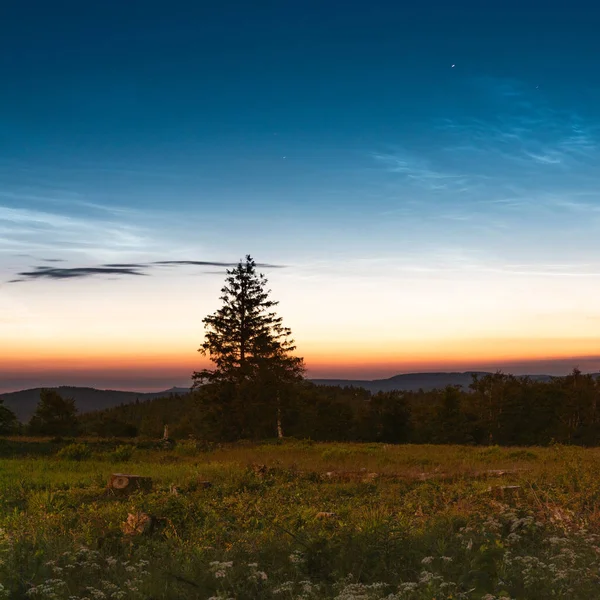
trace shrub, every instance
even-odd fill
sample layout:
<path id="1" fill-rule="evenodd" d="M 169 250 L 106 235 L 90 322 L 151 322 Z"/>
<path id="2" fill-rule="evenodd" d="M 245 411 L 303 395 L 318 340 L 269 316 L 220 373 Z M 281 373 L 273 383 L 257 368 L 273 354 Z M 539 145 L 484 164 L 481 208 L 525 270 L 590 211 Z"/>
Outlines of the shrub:
<path id="1" fill-rule="evenodd" d="M 58 457 L 62 459 L 80 461 L 89 459 L 91 456 L 91 449 L 87 445 L 79 443 L 74 443 L 66 446 L 60 450 L 57 454 Z"/>
<path id="2" fill-rule="evenodd" d="M 129 461 L 132 457 L 134 453 L 134 447 L 127 445 L 118 445 L 110 455 L 111 459 L 116 462 L 125 462 Z"/>

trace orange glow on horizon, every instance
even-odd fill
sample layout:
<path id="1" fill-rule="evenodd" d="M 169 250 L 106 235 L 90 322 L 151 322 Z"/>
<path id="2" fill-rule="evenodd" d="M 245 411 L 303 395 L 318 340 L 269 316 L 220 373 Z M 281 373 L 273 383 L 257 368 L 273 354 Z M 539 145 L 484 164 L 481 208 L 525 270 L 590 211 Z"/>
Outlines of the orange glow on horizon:
<path id="1" fill-rule="evenodd" d="M 358 342 L 327 346 L 307 345 L 298 348 L 298 354 L 304 357 L 308 370 L 318 372 L 374 368 L 378 371 L 389 370 L 442 369 L 460 365 L 476 365 L 497 362 L 515 362 L 568 359 L 574 357 L 594 357 L 600 355 L 600 344 L 597 338 L 584 338 L 522 339 L 518 338 L 488 339 L 439 340 L 433 343 L 429 340 L 401 341 L 403 350 L 394 349 L 400 344 L 365 345 Z M 210 366 L 210 361 L 195 351 L 183 351 L 180 347 L 169 351 L 153 352 L 146 349 L 120 348 L 28 348 L 23 345 L 18 351 L 5 352 L 3 368 L 14 372 L 49 371 L 53 369 L 98 372 L 103 371 L 120 372 L 155 369 L 195 370 Z"/>

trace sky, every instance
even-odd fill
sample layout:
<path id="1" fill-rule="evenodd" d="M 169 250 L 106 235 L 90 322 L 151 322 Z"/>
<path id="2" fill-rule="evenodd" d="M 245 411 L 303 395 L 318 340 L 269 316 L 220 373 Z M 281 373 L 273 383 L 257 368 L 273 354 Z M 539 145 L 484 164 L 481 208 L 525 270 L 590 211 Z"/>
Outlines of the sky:
<path id="1" fill-rule="evenodd" d="M 146 390 L 189 385 L 191 372 L 209 365 L 197 351 L 203 338 L 202 318 L 217 310 L 226 267 L 249 253 L 261 264 L 285 324 L 291 328 L 310 377 L 380 378 L 404 372 L 485 369 L 521 373 L 566 373 L 576 365 L 584 371 L 600 371 L 600 9 L 591 3 L 488 2 L 434 0 L 420 3 L 390 1 L 166 2 L 45 2 L 32 0 L 0 6 L 0 392 L 41 385 L 91 385 L 95 387 Z"/>

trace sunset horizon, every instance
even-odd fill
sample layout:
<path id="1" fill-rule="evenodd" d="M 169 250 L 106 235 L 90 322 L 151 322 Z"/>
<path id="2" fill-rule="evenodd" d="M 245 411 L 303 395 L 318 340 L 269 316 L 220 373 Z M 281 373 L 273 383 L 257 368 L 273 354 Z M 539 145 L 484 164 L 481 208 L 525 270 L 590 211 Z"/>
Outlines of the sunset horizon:
<path id="1" fill-rule="evenodd" d="M 31 14 L 14 5 L 8 12 L 0 47 L 15 59 L 0 65 L 5 91 L 0 99 L 3 129 L 0 156 L 0 390 L 54 383 L 149 389 L 183 384 L 209 361 L 197 354 L 204 332 L 201 319 L 217 310 L 226 270 L 250 252 L 267 278 L 278 313 L 291 330 L 310 377 L 378 378 L 405 372 L 479 369 L 566 374 L 576 365 L 584 371 L 600 370 L 600 250 L 597 243 L 600 200 L 600 85 L 588 74 L 598 67 L 585 41 L 596 35 L 591 22 L 561 11 L 507 8 L 490 19 L 486 8 L 470 2 L 460 6 L 400 7 L 386 3 L 368 8 L 237 7 L 233 14 L 223 7 L 188 6 L 185 20 L 148 6 L 118 6 L 120 18 L 86 5 L 64 16 L 48 7 Z M 547 32 L 532 44 L 532 32 Z"/>
<path id="2" fill-rule="evenodd" d="M 65 356 L 60 359 L 41 357 L 34 361 L 6 361 L 0 371 L 0 394 L 31 388 L 46 387 L 89 387 L 101 389 L 147 392 L 163 391 L 174 387 L 183 388 L 192 386 L 192 371 L 210 367 L 210 361 L 193 352 L 187 354 L 164 356 L 122 356 L 118 358 Z M 405 356 L 397 360 L 384 359 L 348 360 L 336 353 L 337 361 L 324 355 L 318 363 L 302 353 L 300 347 L 298 354 L 305 358 L 306 379 L 323 379 L 366 380 L 385 379 L 398 375 L 414 373 L 487 372 L 501 372 L 514 375 L 541 375 L 564 376 L 577 369 L 585 373 L 600 373 L 600 356 L 580 354 L 564 354 L 516 359 L 501 355 L 497 357 L 480 355 L 478 359 L 470 359 L 463 357 L 442 360 L 425 356 L 409 358 Z M 520 340 L 513 340 L 511 345 L 517 344 Z"/>

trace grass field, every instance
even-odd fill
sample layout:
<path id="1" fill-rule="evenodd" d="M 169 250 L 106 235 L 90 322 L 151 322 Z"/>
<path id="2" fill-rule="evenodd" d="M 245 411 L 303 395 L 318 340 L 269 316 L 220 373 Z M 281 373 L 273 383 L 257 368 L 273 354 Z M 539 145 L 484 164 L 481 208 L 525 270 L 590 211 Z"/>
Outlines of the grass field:
<path id="1" fill-rule="evenodd" d="M 96 439 L 73 445 L 18 439 L 0 440 L 0 598 L 98 599 L 261 598 L 412 599 L 600 599 L 600 450 L 565 447 L 529 448 L 324 444 L 296 441 L 258 445 L 246 444 L 206 449 L 187 441 L 167 450 Z M 119 498 L 105 489 L 110 474 L 120 472 L 153 477 L 153 490 Z M 144 518 L 140 513 L 155 516 L 152 530 L 133 534 L 124 522 Z"/>

